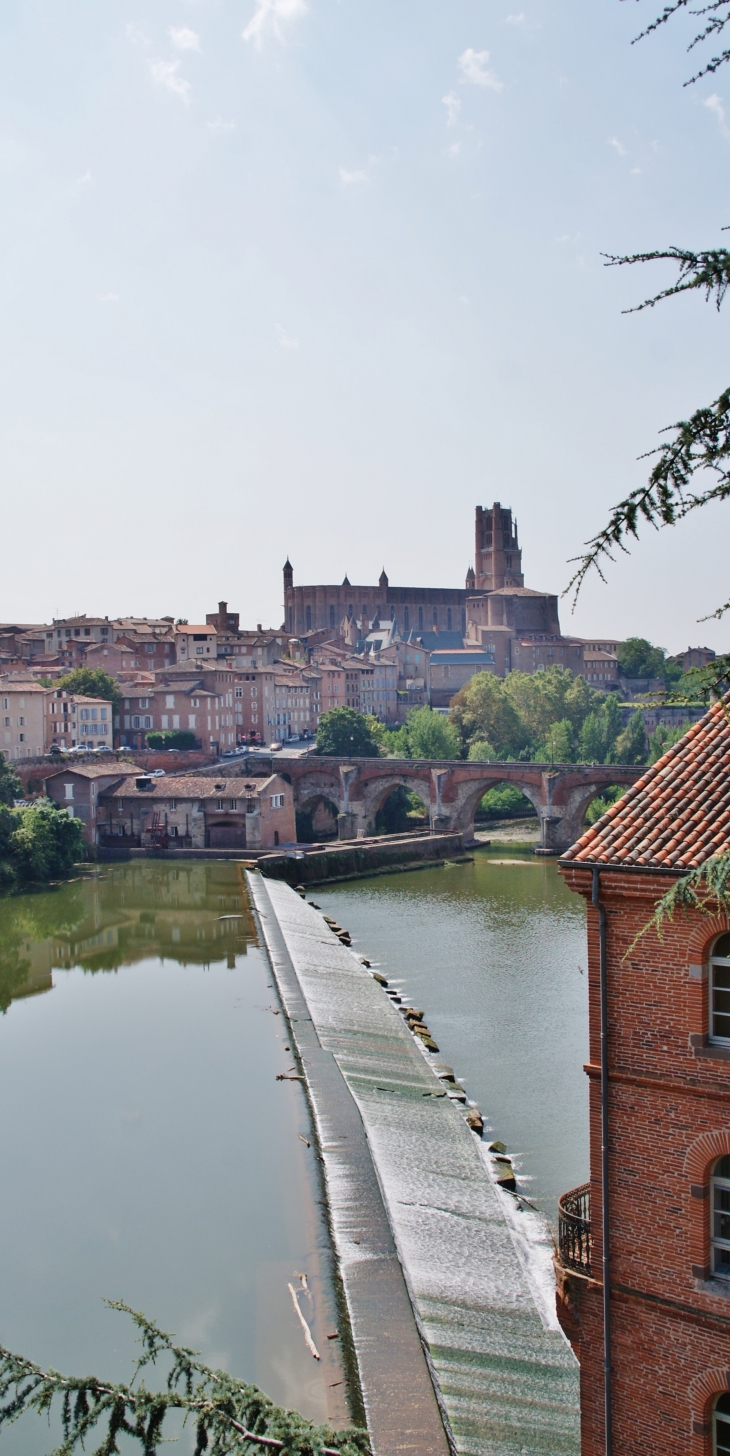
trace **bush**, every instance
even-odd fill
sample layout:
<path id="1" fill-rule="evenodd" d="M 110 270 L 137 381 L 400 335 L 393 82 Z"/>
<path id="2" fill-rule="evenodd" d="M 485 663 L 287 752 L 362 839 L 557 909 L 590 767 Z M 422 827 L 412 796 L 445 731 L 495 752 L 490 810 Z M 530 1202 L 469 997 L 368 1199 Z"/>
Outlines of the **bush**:
<path id="1" fill-rule="evenodd" d="M 83 857 L 82 824 L 50 800 L 41 800 L 31 805 L 16 810 L 0 809 L 0 883 L 11 884 L 15 882 L 43 882 L 69 874 L 77 861 Z"/>
<path id="2" fill-rule="evenodd" d="M 170 748 L 185 749 L 191 749 L 197 747 L 197 739 L 193 732 L 185 730 L 163 730 L 147 732 L 146 743 L 148 748 L 165 750 Z"/>

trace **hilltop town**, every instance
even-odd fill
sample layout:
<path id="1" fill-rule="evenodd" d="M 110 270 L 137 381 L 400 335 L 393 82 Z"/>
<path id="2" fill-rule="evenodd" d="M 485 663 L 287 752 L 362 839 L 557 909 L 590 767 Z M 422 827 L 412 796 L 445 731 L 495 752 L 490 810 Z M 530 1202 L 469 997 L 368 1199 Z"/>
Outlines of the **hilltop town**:
<path id="1" fill-rule="evenodd" d="M 297 585 L 289 559 L 283 569 L 283 622 L 279 628 L 241 627 L 240 616 L 223 601 L 198 624 L 175 618 L 73 616 L 42 623 L 0 623 L 0 748 L 10 762 L 81 749 L 172 747 L 196 749 L 218 756 L 233 754 L 245 746 L 306 741 L 315 736 L 322 715 L 338 707 L 348 707 L 392 729 L 405 724 L 411 711 L 427 706 L 446 714 L 455 695 L 479 672 L 505 678 L 511 673 L 534 674 L 558 665 L 602 693 L 618 695 L 624 703 L 663 684 L 650 677 L 629 677 L 621 672 L 618 640 L 613 634 L 591 641 L 562 633 L 556 594 L 525 587 L 517 525 L 510 510 L 496 503 L 490 508 L 476 507 L 474 553 L 463 588 L 393 587 L 383 569 L 377 584 Z M 54 685 L 79 670 L 106 673 L 119 687 L 107 700 Z M 643 709 L 647 729 L 687 722 L 692 712 L 654 704 Z M 673 660 L 681 671 L 707 664 L 715 655 L 709 648 L 690 648 Z"/>

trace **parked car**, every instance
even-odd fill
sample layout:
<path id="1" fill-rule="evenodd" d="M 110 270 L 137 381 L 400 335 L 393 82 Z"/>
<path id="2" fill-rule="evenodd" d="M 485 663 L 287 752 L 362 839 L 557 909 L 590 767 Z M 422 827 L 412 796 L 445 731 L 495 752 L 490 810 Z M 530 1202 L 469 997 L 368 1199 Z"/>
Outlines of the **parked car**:
<path id="1" fill-rule="evenodd" d="M 53 743 L 50 747 L 48 752 L 48 756 L 61 756 L 63 751 L 60 745 Z"/>
<path id="2" fill-rule="evenodd" d="M 98 753 L 111 753 L 113 750 L 108 744 L 104 743 L 100 743 L 96 745 L 95 751 Z"/>
<path id="3" fill-rule="evenodd" d="M 157 769 L 150 770 L 148 776 L 151 778 L 166 776 L 166 771 L 160 768 L 155 768 Z"/>

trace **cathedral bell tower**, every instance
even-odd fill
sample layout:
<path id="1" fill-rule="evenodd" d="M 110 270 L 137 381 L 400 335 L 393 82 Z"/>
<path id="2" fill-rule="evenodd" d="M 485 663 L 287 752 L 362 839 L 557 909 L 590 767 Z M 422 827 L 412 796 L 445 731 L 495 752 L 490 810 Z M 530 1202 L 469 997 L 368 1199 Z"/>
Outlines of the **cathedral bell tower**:
<path id="1" fill-rule="evenodd" d="M 513 522 L 511 510 L 502 508 L 497 501 L 491 508 L 476 507 L 475 542 L 476 592 L 488 592 L 507 587 L 524 587 L 524 580 L 521 567 L 521 550 L 518 545 L 517 522 Z"/>

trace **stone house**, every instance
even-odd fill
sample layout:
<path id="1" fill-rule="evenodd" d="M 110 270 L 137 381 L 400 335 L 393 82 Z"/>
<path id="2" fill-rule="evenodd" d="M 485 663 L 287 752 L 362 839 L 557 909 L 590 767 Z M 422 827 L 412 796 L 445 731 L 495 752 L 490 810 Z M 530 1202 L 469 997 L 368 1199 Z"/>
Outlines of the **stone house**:
<path id="1" fill-rule="evenodd" d="M 84 840 L 90 844 L 98 844 L 98 824 L 101 796 L 103 792 L 137 773 L 137 769 L 111 761 L 107 762 L 74 765 L 45 774 L 44 781 L 44 793 L 72 816 L 78 818 L 82 823 Z"/>
<path id="2" fill-rule="evenodd" d="M 201 668 L 206 659 L 213 665 L 217 657 L 217 629 L 211 624 L 199 625 L 181 624 L 174 627 L 175 661 L 188 666 Z"/>
<path id="3" fill-rule="evenodd" d="M 154 779 L 137 771 L 108 787 L 99 797 L 99 842 L 110 847 L 174 847 L 192 849 L 261 849 L 296 843 L 296 826 L 292 785 L 276 773 L 265 780 L 182 775 Z"/>
<path id="4" fill-rule="evenodd" d="M 654 1450 L 665 1456 L 712 1456 L 730 1447 L 730 914 L 708 894 L 706 904 L 678 911 L 660 935 L 650 924 L 656 903 L 682 875 L 730 847 L 730 729 L 727 700 L 714 706 L 562 857 L 559 867 L 568 887 L 585 898 L 588 918 L 589 1078 L 590 1181 L 561 1197 L 557 1262 L 559 1318 L 580 1359 L 582 1456 L 633 1456 Z"/>

